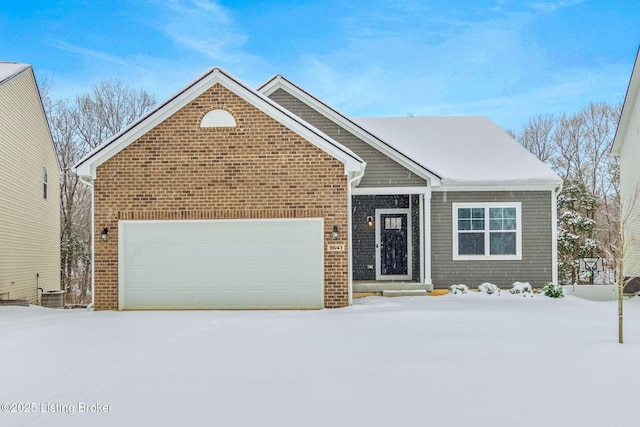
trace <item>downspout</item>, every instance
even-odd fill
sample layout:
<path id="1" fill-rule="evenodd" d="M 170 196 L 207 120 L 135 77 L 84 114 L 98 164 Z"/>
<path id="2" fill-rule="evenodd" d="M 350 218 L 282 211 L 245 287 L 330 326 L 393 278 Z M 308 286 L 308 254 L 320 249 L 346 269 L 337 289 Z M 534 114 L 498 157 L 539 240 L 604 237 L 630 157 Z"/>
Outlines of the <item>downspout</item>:
<path id="1" fill-rule="evenodd" d="M 352 225 L 352 186 L 357 182 L 363 178 L 365 171 L 366 163 L 363 163 L 360 172 L 352 178 L 348 180 L 347 197 L 348 195 L 348 213 L 347 217 L 348 223 L 348 304 L 352 306 L 353 298 L 353 273 L 352 236 L 353 232 Z"/>
<path id="2" fill-rule="evenodd" d="M 94 281 L 95 279 L 95 263 L 94 254 L 95 244 L 94 239 L 95 241 L 94 224 L 94 187 L 93 182 L 87 180 L 85 176 L 79 176 L 80 181 L 86 185 L 91 188 L 91 288 L 92 300 L 87 309 L 92 310 L 94 306 L 95 298 L 95 291 L 94 293 L 95 285 Z"/>
<path id="3" fill-rule="evenodd" d="M 562 183 L 554 190 L 552 190 L 552 258 L 552 282 L 557 285 L 559 284 L 558 265 L 558 243 L 557 238 L 558 236 L 557 199 L 563 188 Z"/>

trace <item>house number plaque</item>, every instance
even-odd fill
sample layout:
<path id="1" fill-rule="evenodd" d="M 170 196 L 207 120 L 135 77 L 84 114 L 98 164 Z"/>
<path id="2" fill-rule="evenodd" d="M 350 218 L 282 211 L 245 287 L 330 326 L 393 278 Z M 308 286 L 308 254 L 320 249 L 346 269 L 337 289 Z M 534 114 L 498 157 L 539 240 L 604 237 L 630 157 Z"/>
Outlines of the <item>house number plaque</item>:
<path id="1" fill-rule="evenodd" d="M 327 250 L 330 251 L 344 251 L 345 249 L 345 245 L 343 244 L 328 244 L 327 246 Z"/>

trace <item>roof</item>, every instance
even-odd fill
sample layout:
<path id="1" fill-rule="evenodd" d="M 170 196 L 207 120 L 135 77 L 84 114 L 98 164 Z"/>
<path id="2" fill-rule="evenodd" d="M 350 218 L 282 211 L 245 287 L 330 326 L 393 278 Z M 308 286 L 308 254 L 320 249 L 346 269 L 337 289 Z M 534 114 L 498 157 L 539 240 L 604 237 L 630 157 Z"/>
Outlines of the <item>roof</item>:
<path id="1" fill-rule="evenodd" d="M 107 141 L 90 152 L 75 164 L 73 168 L 78 175 L 95 177 L 97 167 L 122 150 L 210 88 L 216 84 L 220 84 L 235 94 L 293 131 L 341 162 L 345 165 L 345 172 L 361 172 L 366 164 L 357 154 L 288 111 L 262 94 L 249 87 L 233 76 L 220 68 L 214 67 L 207 70 L 176 93 Z"/>
<path id="2" fill-rule="evenodd" d="M 30 65 L 21 63 L 11 62 L 0 62 L 0 85 L 4 84 L 8 80 L 30 67 Z"/>
<path id="3" fill-rule="evenodd" d="M 308 92 L 293 83 L 281 75 L 276 75 L 259 87 L 258 91 L 264 95 L 269 96 L 277 90 L 281 89 L 292 95 L 299 100 L 353 134 L 369 145 L 375 148 L 390 158 L 402 165 L 410 171 L 430 182 L 432 186 L 440 186 L 440 176 L 431 169 L 398 151 L 396 147 L 381 139 L 377 135 L 362 127 L 358 123 L 322 101 Z"/>
<path id="4" fill-rule="evenodd" d="M 353 121 L 415 161 L 427 167 L 441 177 L 443 186 L 500 184 L 539 185 L 559 186 L 562 182 L 560 177 L 487 117 L 404 117 L 358 118 Z"/>
<path id="5" fill-rule="evenodd" d="M 619 156 L 621 152 L 623 143 L 625 139 L 631 117 L 636 100 L 640 92 L 640 47 L 639 47 L 624 101 L 622 110 L 612 148 L 612 154 L 615 156 Z"/>

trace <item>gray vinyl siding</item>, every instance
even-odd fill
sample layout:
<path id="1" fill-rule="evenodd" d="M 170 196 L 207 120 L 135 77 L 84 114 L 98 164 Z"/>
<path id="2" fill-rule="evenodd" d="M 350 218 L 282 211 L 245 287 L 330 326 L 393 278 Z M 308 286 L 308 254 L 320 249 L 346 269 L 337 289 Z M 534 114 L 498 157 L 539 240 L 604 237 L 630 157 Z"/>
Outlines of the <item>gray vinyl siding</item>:
<path id="1" fill-rule="evenodd" d="M 431 209 L 432 223 L 431 227 L 432 273 L 432 280 L 436 288 L 446 288 L 453 284 L 465 284 L 474 288 L 485 281 L 503 287 L 510 287 L 515 281 L 528 282 L 535 287 L 542 287 L 552 280 L 553 269 L 552 256 L 552 217 L 551 213 L 552 195 L 550 191 L 526 191 L 510 192 L 433 192 L 431 200 Z M 452 243 L 453 239 L 452 210 L 452 203 L 461 203 L 506 202 L 506 201 L 521 202 L 522 228 L 522 260 L 497 261 L 489 260 L 467 261 L 468 260 L 453 261 Z"/>
<path id="2" fill-rule="evenodd" d="M 426 186 L 427 182 L 346 130 L 282 89 L 279 89 L 269 96 L 274 101 L 353 151 L 367 163 L 365 174 L 359 184 L 359 188 L 372 187 Z"/>
<path id="3" fill-rule="evenodd" d="M 60 288 L 60 173 L 50 134 L 32 71 L 27 69 L 0 86 L 0 298 L 14 299 L 26 298 L 34 304 L 37 300 L 39 287 L 45 290 L 56 290 Z M 43 192 L 43 166 L 48 169 L 48 194 L 45 200 Z"/>

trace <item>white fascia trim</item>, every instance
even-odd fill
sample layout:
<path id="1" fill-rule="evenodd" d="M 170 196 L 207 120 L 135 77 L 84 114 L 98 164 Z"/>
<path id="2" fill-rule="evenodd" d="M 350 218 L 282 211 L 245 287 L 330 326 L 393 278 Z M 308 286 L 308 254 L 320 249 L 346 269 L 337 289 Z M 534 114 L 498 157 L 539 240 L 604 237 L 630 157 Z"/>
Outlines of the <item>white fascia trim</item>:
<path id="1" fill-rule="evenodd" d="M 552 200 L 551 213 L 552 237 L 552 283 L 559 285 L 558 260 L 558 246 L 557 242 L 558 232 L 557 209 L 557 198 L 561 190 L 561 187 L 557 190 L 552 190 L 551 193 Z"/>
<path id="2" fill-rule="evenodd" d="M 354 188 L 352 192 L 353 195 L 386 195 L 409 194 L 426 194 L 430 192 L 430 187 L 426 186 L 427 187 L 376 187 Z"/>
<path id="3" fill-rule="evenodd" d="M 240 84 L 219 69 L 215 68 L 206 72 L 180 92 L 164 106 L 139 120 L 119 134 L 113 137 L 109 144 L 95 149 L 99 152 L 95 154 L 89 153 L 85 158 L 94 156 L 87 161 L 81 160 L 75 172 L 80 175 L 96 177 L 96 168 L 168 118 L 209 88 L 218 83 L 238 96 L 310 142 L 345 165 L 345 174 L 351 171 L 357 172 L 361 171 L 364 161 L 348 149 L 311 126 L 307 127 L 285 113 L 268 98 Z M 247 96 L 249 92 L 257 96 Z"/>
<path id="4" fill-rule="evenodd" d="M 291 94 L 316 111 L 331 120 L 385 155 L 403 166 L 413 173 L 427 180 L 429 180 L 432 186 L 440 186 L 440 178 L 409 158 L 392 148 L 390 146 L 357 125 L 343 115 L 335 111 L 289 82 L 281 76 L 277 76 L 258 89 L 263 94 L 267 97 L 278 89 L 282 89 Z"/>
<path id="5" fill-rule="evenodd" d="M 632 114 L 636 99 L 640 91 L 640 47 L 639 47 L 634 65 L 623 104 L 622 110 L 614 138 L 614 142 L 611 151 L 611 155 L 616 157 L 620 156 Z"/>
<path id="6" fill-rule="evenodd" d="M 253 92 L 259 97 L 246 97 L 246 91 L 251 89 L 240 86 L 234 81 L 222 73 L 220 80 L 226 88 L 249 103 L 307 140 L 328 154 L 345 164 L 345 174 L 352 172 L 361 172 L 364 161 L 358 156 L 350 150 L 309 124 L 305 126 L 291 117 L 292 113 L 286 114 L 279 105 L 259 92 Z"/>
<path id="7" fill-rule="evenodd" d="M 433 189 L 434 192 L 460 192 L 467 191 L 471 192 L 476 191 L 548 191 L 555 190 L 562 186 L 562 182 L 540 182 L 532 181 L 530 182 L 511 182 L 479 183 L 475 184 L 471 183 L 462 183 L 448 182 L 439 187 Z"/>
<path id="8" fill-rule="evenodd" d="M 96 148 L 81 159 L 78 163 L 80 164 L 75 171 L 78 175 L 89 176 L 96 179 L 96 168 L 135 141 L 189 103 L 192 100 L 199 94 L 216 83 L 216 78 L 219 74 L 219 69 L 210 69 L 208 70 L 186 86 L 187 90 L 182 90 L 168 98 L 167 104 L 142 117 L 138 120 L 119 133 L 115 135 L 103 145 Z M 85 158 L 91 158 L 85 162 Z M 91 153 L 98 151 L 95 155 Z M 123 139 L 118 141 L 119 137 Z"/>

